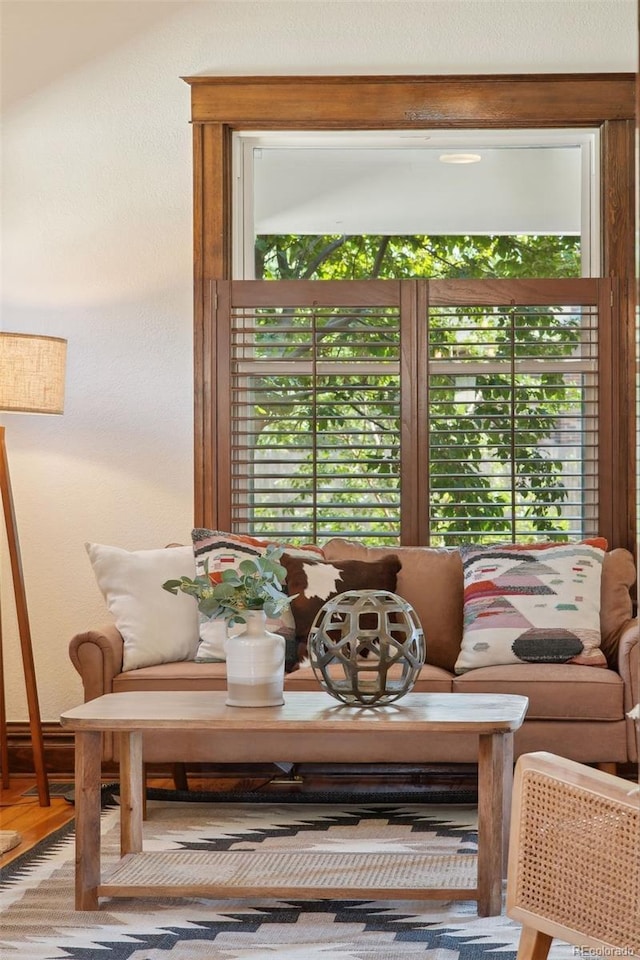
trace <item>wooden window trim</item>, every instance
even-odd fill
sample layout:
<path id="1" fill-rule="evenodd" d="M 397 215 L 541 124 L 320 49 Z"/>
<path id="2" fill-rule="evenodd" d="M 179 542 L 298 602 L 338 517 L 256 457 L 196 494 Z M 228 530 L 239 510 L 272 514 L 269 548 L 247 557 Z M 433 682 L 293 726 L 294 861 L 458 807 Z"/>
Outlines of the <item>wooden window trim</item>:
<path id="1" fill-rule="evenodd" d="M 634 276 L 635 243 L 634 226 L 635 192 L 634 157 L 635 117 L 635 74 L 598 74 L 447 76 L 185 77 L 190 86 L 194 155 L 194 239 L 195 489 L 194 524 L 221 528 L 227 519 L 218 514 L 214 492 L 224 466 L 216 463 L 214 432 L 217 424 L 212 404 L 216 344 L 207 323 L 211 280 L 231 278 L 231 143 L 233 131 L 250 129 L 315 130 L 454 128 L 479 129 L 598 127 L 601 134 L 601 209 L 602 275 L 619 281 L 609 355 L 603 358 L 611 377 L 611 392 L 619 430 L 617 447 L 611 451 L 612 501 L 618 506 L 612 523 L 613 545 L 635 549 L 634 304 L 630 282 Z"/>

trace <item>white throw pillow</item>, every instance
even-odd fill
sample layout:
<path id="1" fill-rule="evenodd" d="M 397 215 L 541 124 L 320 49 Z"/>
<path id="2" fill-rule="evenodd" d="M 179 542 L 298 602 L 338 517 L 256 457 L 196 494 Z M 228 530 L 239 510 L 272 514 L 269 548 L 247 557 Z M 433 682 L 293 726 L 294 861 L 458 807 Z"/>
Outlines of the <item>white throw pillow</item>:
<path id="1" fill-rule="evenodd" d="M 227 622 L 220 618 L 206 620 L 200 623 L 200 641 L 195 658 L 196 662 L 226 662 Z"/>
<path id="2" fill-rule="evenodd" d="M 96 579 L 118 628 L 124 638 L 123 670 L 126 671 L 157 664 L 194 659 L 199 642 L 198 611 L 195 599 L 181 592 L 176 596 L 163 589 L 162 584 L 167 580 L 195 576 L 195 564 L 192 547 L 188 546 L 130 552 L 120 548 L 92 543 L 85 543 Z"/>

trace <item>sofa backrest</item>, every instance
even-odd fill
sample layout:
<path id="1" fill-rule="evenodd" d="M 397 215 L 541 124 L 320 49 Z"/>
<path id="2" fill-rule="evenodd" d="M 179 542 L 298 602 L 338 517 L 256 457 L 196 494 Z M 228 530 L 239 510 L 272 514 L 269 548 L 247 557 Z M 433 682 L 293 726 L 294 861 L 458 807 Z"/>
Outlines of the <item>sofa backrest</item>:
<path id="1" fill-rule="evenodd" d="M 368 547 L 359 542 L 334 537 L 323 546 L 326 560 L 337 561 L 350 559 L 373 561 L 390 554 L 397 554 L 402 565 L 397 582 L 397 592 L 412 605 L 424 629 L 427 645 L 427 659 L 429 663 L 452 672 L 460 650 L 463 628 L 463 610 L 464 604 L 462 563 L 459 551 L 454 548 L 411 547 Z M 618 547 L 605 555 L 602 574 L 600 619 L 603 651 L 610 666 L 615 668 L 619 637 L 633 613 L 630 591 L 636 580 L 635 564 L 631 552 Z"/>
<path id="2" fill-rule="evenodd" d="M 423 627 L 427 648 L 427 659 L 429 663 L 452 672 L 460 650 L 463 622 L 463 578 L 461 557 L 457 550 L 446 548 L 408 547 L 368 547 L 355 541 L 334 538 L 323 546 L 326 559 L 330 561 L 353 559 L 372 562 L 386 555 L 397 554 L 402 564 L 397 581 L 396 592 L 412 605 Z"/>

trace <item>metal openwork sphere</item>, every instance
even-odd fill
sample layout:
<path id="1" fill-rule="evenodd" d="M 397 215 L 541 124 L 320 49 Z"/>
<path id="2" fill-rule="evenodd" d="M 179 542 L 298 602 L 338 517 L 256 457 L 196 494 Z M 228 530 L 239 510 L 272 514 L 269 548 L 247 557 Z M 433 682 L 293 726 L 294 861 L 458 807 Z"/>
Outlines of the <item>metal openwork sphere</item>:
<path id="1" fill-rule="evenodd" d="M 411 690 L 424 663 L 426 648 L 423 631 L 411 604 L 389 591 L 355 590 L 340 594 L 325 603 L 316 616 L 309 634 L 308 647 L 310 661 L 317 679 L 330 694 L 342 702 L 355 705 L 382 705 L 398 699 Z"/>

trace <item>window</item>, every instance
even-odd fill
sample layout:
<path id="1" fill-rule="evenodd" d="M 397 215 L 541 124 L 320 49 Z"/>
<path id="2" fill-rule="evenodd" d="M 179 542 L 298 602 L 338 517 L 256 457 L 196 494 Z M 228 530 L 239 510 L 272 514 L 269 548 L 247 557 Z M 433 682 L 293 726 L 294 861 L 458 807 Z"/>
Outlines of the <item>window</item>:
<path id="1" fill-rule="evenodd" d="M 242 131 L 234 135 L 234 277 L 238 279 L 285 278 L 284 271 L 299 276 L 314 258 L 311 252 L 307 261 L 276 262 L 274 252 L 278 238 L 316 249 L 322 236 L 333 240 L 339 257 L 342 238 L 413 237 L 428 234 L 427 238 L 484 237 L 571 238 L 577 251 L 577 276 L 599 274 L 598 129 L 572 130 L 439 130 L 310 132 Z M 415 256 L 413 271 L 410 259 L 391 265 L 389 251 L 378 276 L 389 276 L 394 267 L 411 271 L 403 275 L 446 276 L 437 261 Z M 544 258 L 531 268 L 545 270 Z"/>
<path id="2" fill-rule="evenodd" d="M 219 354 L 217 411 L 228 428 L 219 438 L 218 463 L 229 463 L 229 481 L 218 507 L 232 530 L 319 543 L 339 534 L 375 544 L 430 543 L 434 545 L 594 535 L 606 520 L 610 477 L 598 465 L 598 432 L 611 430 L 611 408 L 598 391 L 598 328 L 609 326 L 608 281 L 578 280 L 527 281 L 244 281 L 216 284 L 217 316 L 210 319 L 231 350 Z"/>
<path id="3" fill-rule="evenodd" d="M 538 129 L 593 129 L 599 131 L 600 207 L 590 212 L 600 231 L 597 272 L 608 279 L 565 297 L 555 295 L 541 301 L 522 280 L 518 294 L 489 302 L 486 296 L 437 298 L 437 281 L 399 281 L 397 302 L 384 304 L 400 311 L 400 536 L 404 543 L 423 542 L 447 518 L 437 517 L 425 484 L 435 481 L 435 453 L 424 408 L 428 391 L 451 389 L 455 404 L 469 403 L 471 385 L 465 381 L 437 381 L 453 373 L 428 368 L 427 334 L 438 330 L 434 307 L 488 308 L 502 336 L 510 324 L 513 349 L 499 358 L 505 368 L 490 376 L 506 375 L 507 364 L 513 384 L 531 393 L 534 384 L 517 378 L 532 375 L 522 359 L 514 307 L 549 309 L 574 327 L 573 359 L 564 355 L 562 397 L 552 411 L 542 409 L 548 398 L 536 387 L 546 427 L 556 426 L 543 444 L 545 457 L 557 460 L 569 453 L 569 434 L 574 438 L 571 473 L 564 481 L 567 492 L 557 523 L 593 526 L 615 546 L 635 547 L 634 315 L 631 279 L 634 274 L 634 131 L 635 75 L 560 75 L 556 76 L 434 77 L 190 77 L 194 139 L 195 327 L 195 524 L 221 528 L 254 522 L 246 511 L 256 509 L 259 490 L 257 467 L 242 478 L 235 445 L 258 442 L 241 431 L 241 406 L 260 385 L 247 380 L 241 394 L 236 340 L 243 310 L 291 311 L 300 306 L 362 308 L 371 303 L 324 302 L 323 297 L 275 303 L 266 292 L 253 295 L 228 287 L 237 225 L 233 221 L 233 134 L 248 130 L 375 131 Z M 512 451 L 503 488 L 491 492 L 515 502 L 522 495 L 518 479 L 525 466 L 517 459 L 527 438 L 521 409 L 513 405 L 509 441 L 486 451 L 506 464 L 505 449 Z M 258 343 L 243 347 L 243 376 L 259 354 Z M 475 344 L 474 364 L 495 362 L 479 355 L 488 345 L 482 338 Z M 311 374 L 318 376 L 320 359 L 311 357 Z M 479 373 L 468 370 L 477 391 Z M 322 433 L 316 417 L 314 444 Z M 259 509 L 268 509 L 266 490 Z M 526 515 L 527 505 L 518 504 L 519 514 Z M 547 495 L 540 484 L 541 503 Z M 547 349 L 544 364 L 552 363 Z"/>

